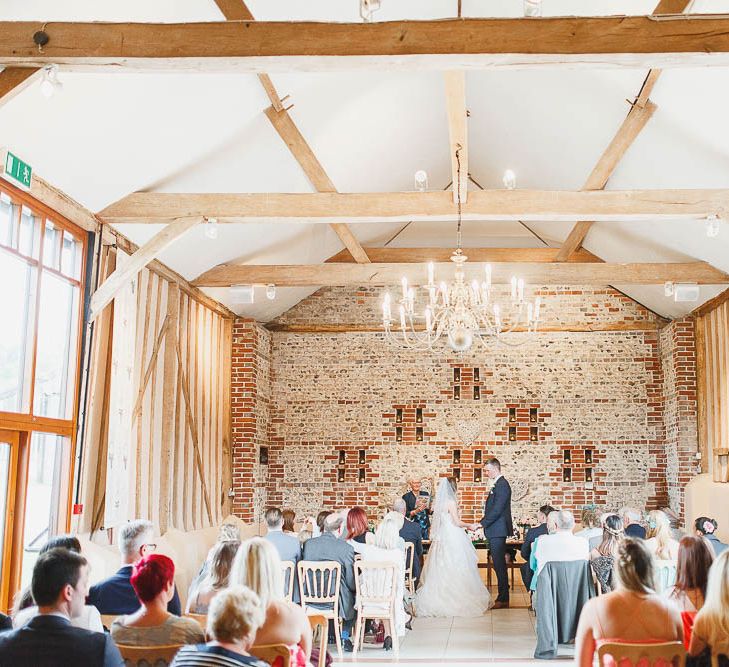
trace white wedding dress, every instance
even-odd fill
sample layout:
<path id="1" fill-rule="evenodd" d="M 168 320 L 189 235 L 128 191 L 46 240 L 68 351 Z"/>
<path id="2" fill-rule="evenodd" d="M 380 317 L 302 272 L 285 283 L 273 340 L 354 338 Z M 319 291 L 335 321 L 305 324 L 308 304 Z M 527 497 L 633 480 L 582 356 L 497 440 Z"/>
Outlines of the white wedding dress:
<path id="1" fill-rule="evenodd" d="M 464 530 L 453 522 L 452 513 L 458 516 L 456 498 L 446 478 L 440 483 L 435 501 L 431 531 L 431 542 L 414 601 L 414 609 L 416 617 L 474 617 L 482 615 L 491 607 L 491 597 L 478 572 L 476 551 Z"/>

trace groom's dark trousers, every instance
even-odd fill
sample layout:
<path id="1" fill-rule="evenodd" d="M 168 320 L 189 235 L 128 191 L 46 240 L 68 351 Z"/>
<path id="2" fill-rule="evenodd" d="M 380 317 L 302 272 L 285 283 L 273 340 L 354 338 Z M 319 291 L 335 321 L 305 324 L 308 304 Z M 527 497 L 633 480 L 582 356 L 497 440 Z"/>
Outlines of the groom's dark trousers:
<path id="1" fill-rule="evenodd" d="M 498 589 L 497 602 L 509 602 L 509 591 L 508 574 L 505 557 L 506 549 L 506 538 L 513 533 L 513 526 L 511 512 L 511 489 L 507 480 L 502 476 L 497 479 L 486 500 L 484 507 L 484 516 L 481 522 L 485 535 L 489 541 L 490 554 L 498 582 Z"/>

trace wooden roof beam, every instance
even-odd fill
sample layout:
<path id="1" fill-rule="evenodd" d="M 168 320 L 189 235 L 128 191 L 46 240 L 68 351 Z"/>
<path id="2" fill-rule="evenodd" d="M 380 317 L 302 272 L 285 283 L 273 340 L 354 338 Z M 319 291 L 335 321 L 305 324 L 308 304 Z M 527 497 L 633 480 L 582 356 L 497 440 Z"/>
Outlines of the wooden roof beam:
<path id="1" fill-rule="evenodd" d="M 215 217 L 221 222 L 277 222 L 324 223 L 439 220 L 456 220 L 456 209 L 450 192 L 443 191 L 425 192 L 373 193 L 256 193 L 252 194 L 178 193 L 134 193 L 111 205 L 97 215 L 106 222 L 152 224 L 161 223 L 180 218 Z M 516 190 L 472 191 L 468 201 L 462 208 L 464 220 L 493 221 L 515 220 L 528 221 L 590 220 L 655 221 L 673 219 L 704 219 L 709 215 L 729 211 L 729 189 L 655 190 L 618 191 L 613 190 L 563 191 Z"/>
<path id="2" fill-rule="evenodd" d="M 465 90 L 465 72 L 461 71 L 444 72 L 446 103 L 448 120 L 450 155 L 451 161 L 453 200 L 457 204 L 460 194 L 460 199 L 463 204 L 467 203 L 468 191 L 468 156 L 467 123 L 468 112 L 466 107 Z"/>
<path id="3" fill-rule="evenodd" d="M 542 247 L 536 248 L 479 248 L 467 247 L 462 250 L 470 262 L 555 262 L 559 249 Z M 367 247 L 365 249 L 371 261 L 377 263 L 448 262 L 455 248 L 422 247 L 418 248 Z M 599 263 L 604 261 L 587 251 L 582 249 L 572 255 L 568 261 L 582 263 Z M 354 261 L 347 249 L 342 251 L 327 259 L 325 263 L 345 263 Z"/>
<path id="4" fill-rule="evenodd" d="M 606 285 L 616 282 L 623 284 L 662 284 L 666 282 L 691 282 L 701 284 L 729 284 L 729 275 L 704 262 L 635 264 L 583 263 L 509 263 L 491 263 L 493 283 L 508 284 L 513 275 L 518 275 L 531 285 Z M 403 275 L 414 285 L 423 284 L 427 279 L 425 263 L 355 264 L 326 263 L 318 265 L 244 265 L 222 264 L 204 273 L 192 283 L 197 286 L 218 287 L 240 284 L 275 284 L 282 287 L 337 285 L 341 286 L 398 285 Z M 453 276 L 454 264 L 450 262 L 436 263 L 437 274 L 446 280 Z M 467 266 L 467 278 L 481 276 L 483 271 L 480 264 Z"/>
<path id="5" fill-rule="evenodd" d="M 32 84 L 36 80 L 39 75 L 40 69 L 34 68 L 7 67 L 0 72 L 0 107 L 7 103 Z"/>
<path id="6" fill-rule="evenodd" d="M 50 40 L 40 53 L 32 38 L 41 25 L 39 21 L 0 22 L 0 64 L 37 68 L 49 63 L 82 68 L 175 70 L 180 71 L 253 71 L 266 73 L 297 70 L 408 69 L 454 70 L 502 66 L 629 67 L 657 68 L 729 64 L 729 18 L 725 15 L 673 15 L 662 17 L 648 16 L 509 18 L 485 18 L 361 23 L 271 22 L 246 21 L 177 23 L 48 22 L 42 26 Z"/>

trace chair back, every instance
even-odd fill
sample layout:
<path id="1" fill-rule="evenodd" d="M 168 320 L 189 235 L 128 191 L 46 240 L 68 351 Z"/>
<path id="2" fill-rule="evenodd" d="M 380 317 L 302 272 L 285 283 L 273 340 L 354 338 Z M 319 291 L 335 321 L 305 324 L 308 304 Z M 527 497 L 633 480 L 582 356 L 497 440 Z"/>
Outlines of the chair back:
<path id="1" fill-rule="evenodd" d="M 127 666 L 138 667 L 165 667 L 173 661 L 177 653 L 183 645 L 141 646 L 136 646 L 116 644 Z"/>
<path id="2" fill-rule="evenodd" d="M 414 558 L 415 554 L 415 545 L 411 542 L 405 542 L 405 567 L 406 565 L 405 573 L 405 577 L 406 583 L 412 579 Z"/>
<path id="3" fill-rule="evenodd" d="M 335 561 L 298 561 L 298 578 L 301 604 L 305 610 L 307 605 L 314 604 L 326 605 L 332 604 L 336 616 L 338 612 L 339 593 L 341 581 L 341 564 Z"/>
<path id="4" fill-rule="evenodd" d="M 328 641 L 328 619 L 322 615 L 312 615 L 307 616 L 314 636 L 318 631 L 318 636 L 319 658 L 318 663 L 313 667 L 325 667 L 326 661 L 326 652 Z"/>
<path id="5" fill-rule="evenodd" d="M 109 630 L 111 629 L 111 626 L 114 620 L 120 616 L 116 614 L 101 614 L 101 621 L 103 626 Z"/>
<path id="6" fill-rule="evenodd" d="M 655 561 L 656 583 L 656 591 L 659 595 L 664 593 L 666 590 L 675 585 L 677 572 L 677 562 L 673 560 L 664 560 L 658 559 Z"/>
<path id="7" fill-rule="evenodd" d="M 250 654 L 264 661 L 273 667 L 289 667 L 290 663 L 290 649 L 284 644 L 270 644 L 266 645 L 254 645 L 249 650 Z"/>
<path id="8" fill-rule="evenodd" d="M 285 598 L 289 601 L 293 601 L 294 577 L 294 569 L 295 567 L 294 562 L 287 560 L 281 562 L 284 584 L 284 592 Z"/>
<path id="9" fill-rule="evenodd" d="M 396 592 L 396 580 L 397 564 L 392 562 L 377 562 L 359 561 L 354 563 L 354 569 L 356 589 L 356 600 L 358 609 L 362 610 L 371 605 L 385 606 L 389 609 L 393 609 Z"/>
<path id="10" fill-rule="evenodd" d="M 613 642 L 605 643 L 598 648 L 598 665 L 605 665 L 605 656 L 611 656 L 615 665 L 621 665 L 621 661 L 627 660 L 631 666 L 635 666 L 640 662 L 650 667 L 659 662 L 663 664 L 669 663 L 675 667 L 684 667 L 686 660 L 686 651 L 681 641 L 654 643 Z"/>

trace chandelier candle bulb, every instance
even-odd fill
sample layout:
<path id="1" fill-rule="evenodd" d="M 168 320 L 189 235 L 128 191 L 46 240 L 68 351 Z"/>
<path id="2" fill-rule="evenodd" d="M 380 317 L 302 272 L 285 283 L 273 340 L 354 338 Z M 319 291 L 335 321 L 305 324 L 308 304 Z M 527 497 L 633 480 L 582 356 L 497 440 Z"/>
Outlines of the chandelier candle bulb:
<path id="1" fill-rule="evenodd" d="M 387 292 L 384 297 L 383 304 L 383 318 L 388 324 L 391 320 L 391 298 L 389 292 Z"/>
<path id="2" fill-rule="evenodd" d="M 488 299 L 489 295 L 488 286 L 486 282 L 482 282 L 481 287 L 482 297 L 481 295 L 482 302 L 484 305 L 488 303 Z"/>
<path id="3" fill-rule="evenodd" d="M 408 299 L 407 297 L 408 305 L 408 313 L 412 315 L 414 311 L 415 293 L 414 288 L 410 288 L 408 292 Z"/>
<path id="4" fill-rule="evenodd" d="M 400 313 L 400 320 L 401 326 L 403 333 L 406 331 L 405 309 L 403 305 L 400 305 L 399 311 Z"/>
<path id="5" fill-rule="evenodd" d="M 518 293 L 518 300 L 520 303 L 523 302 L 524 298 L 524 279 L 520 278 L 517 283 Z"/>
<path id="6" fill-rule="evenodd" d="M 473 279 L 471 287 L 472 287 L 473 295 L 475 304 L 476 303 L 480 303 L 480 291 L 478 281 L 475 279 Z"/>
<path id="7" fill-rule="evenodd" d="M 429 286 L 434 284 L 434 263 L 429 261 L 428 266 L 428 284 Z"/>
<path id="8" fill-rule="evenodd" d="M 511 281 L 511 297 L 512 301 L 515 301 L 517 297 L 517 278 L 514 276 L 512 276 Z"/>
<path id="9" fill-rule="evenodd" d="M 441 282 L 440 285 L 440 290 L 442 294 L 445 307 L 449 305 L 448 289 L 447 286 L 445 282 Z"/>
<path id="10" fill-rule="evenodd" d="M 426 307 L 425 312 L 426 328 L 428 332 L 432 331 L 432 314 L 430 306 Z"/>
<path id="11" fill-rule="evenodd" d="M 497 331 L 501 329 L 500 308 L 498 304 L 494 304 L 493 306 L 493 310 L 494 320 L 496 327 Z"/>
<path id="12" fill-rule="evenodd" d="M 490 264 L 486 264 L 485 266 L 486 282 L 486 286 L 490 288 L 492 281 L 492 268 Z"/>
<path id="13" fill-rule="evenodd" d="M 540 313 L 541 299 L 540 297 L 536 297 L 534 307 L 534 320 L 535 324 L 538 322 Z"/>
<path id="14" fill-rule="evenodd" d="M 528 324 L 531 326 L 533 322 L 533 305 L 532 303 L 528 303 L 527 312 L 527 316 Z"/>
<path id="15" fill-rule="evenodd" d="M 435 287 L 431 285 L 428 289 L 429 293 L 429 301 L 432 307 L 436 304 L 436 289 Z"/>
<path id="16" fill-rule="evenodd" d="M 403 299 L 407 299 L 408 295 L 408 284 L 407 277 L 403 276 L 401 281 L 402 285 L 402 291 Z"/>

